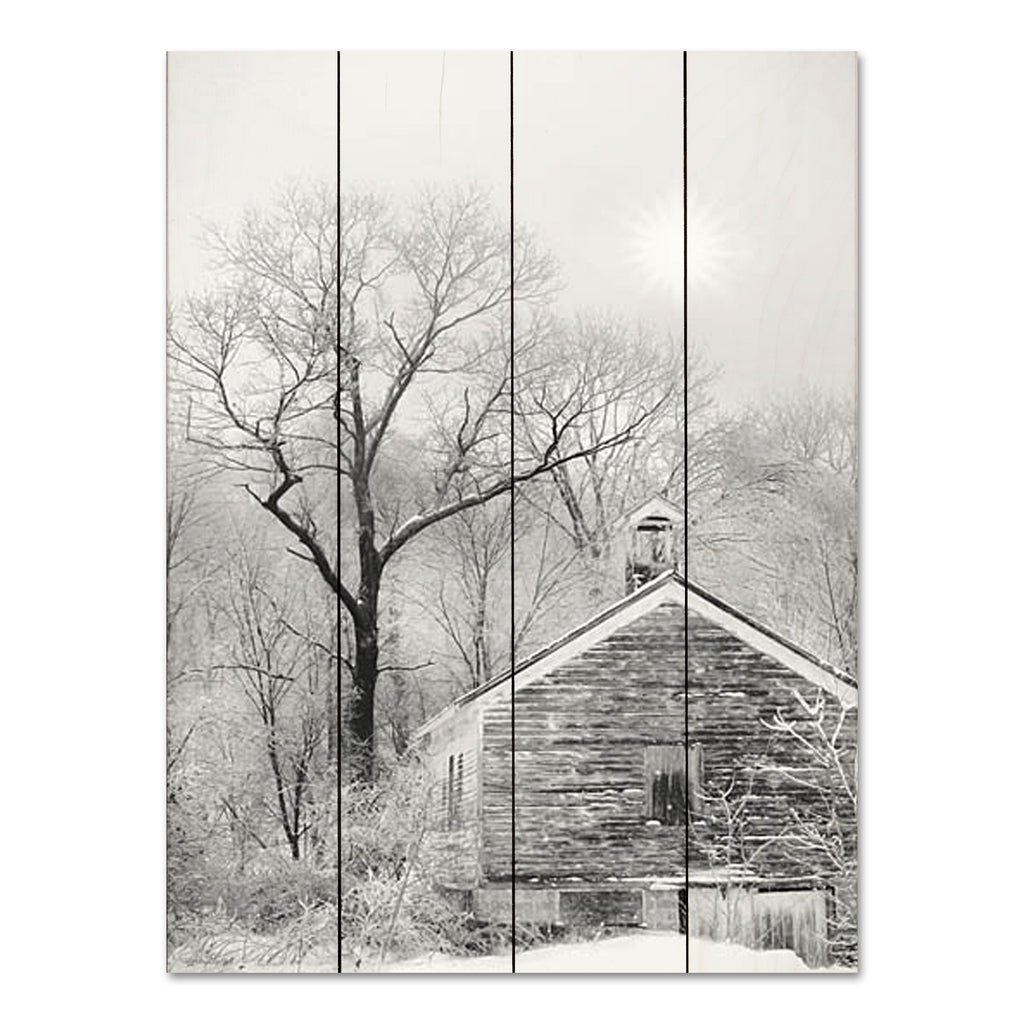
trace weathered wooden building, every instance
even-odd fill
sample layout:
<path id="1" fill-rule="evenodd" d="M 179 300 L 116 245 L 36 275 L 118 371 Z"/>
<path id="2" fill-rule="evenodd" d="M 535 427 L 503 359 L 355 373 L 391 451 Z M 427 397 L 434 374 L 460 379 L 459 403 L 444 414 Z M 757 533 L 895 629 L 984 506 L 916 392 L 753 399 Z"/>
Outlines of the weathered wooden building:
<path id="1" fill-rule="evenodd" d="M 437 814 L 425 849 L 438 884 L 459 894 L 482 919 L 531 924 L 634 926 L 677 929 L 760 947 L 792 947 L 811 964 L 856 959 L 856 682 L 679 575 L 673 535 L 676 519 L 667 503 L 653 503 L 628 520 L 625 553 L 626 596 L 490 683 L 462 696 L 423 727 L 417 742 L 436 779 Z"/>

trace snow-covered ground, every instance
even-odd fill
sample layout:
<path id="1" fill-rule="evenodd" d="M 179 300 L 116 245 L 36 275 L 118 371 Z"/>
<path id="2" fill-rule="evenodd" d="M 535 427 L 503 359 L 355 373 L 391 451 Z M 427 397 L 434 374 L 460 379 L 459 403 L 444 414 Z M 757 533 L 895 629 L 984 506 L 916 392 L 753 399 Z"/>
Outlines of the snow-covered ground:
<path id="1" fill-rule="evenodd" d="M 516 954 L 516 973 L 682 973 L 685 969 L 686 941 L 684 936 L 667 932 L 641 932 L 585 943 L 555 944 Z M 812 971 L 795 953 L 787 950 L 757 951 L 726 943 L 716 943 L 706 939 L 690 939 L 690 971 L 705 973 L 787 973 Z M 510 973 L 511 955 L 463 958 L 436 956 L 386 964 L 382 971 L 393 973 Z"/>

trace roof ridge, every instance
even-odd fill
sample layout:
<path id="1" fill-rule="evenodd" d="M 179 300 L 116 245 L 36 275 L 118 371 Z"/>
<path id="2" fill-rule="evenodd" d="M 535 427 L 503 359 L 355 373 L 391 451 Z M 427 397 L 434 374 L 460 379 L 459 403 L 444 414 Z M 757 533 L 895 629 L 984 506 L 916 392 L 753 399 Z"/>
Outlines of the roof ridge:
<path id="1" fill-rule="evenodd" d="M 420 726 L 413 734 L 415 738 L 425 733 L 436 721 L 449 712 L 467 705 L 545 659 L 642 599 L 646 598 L 660 588 L 672 583 L 677 583 L 688 591 L 831 675 L 839 682 L 856 690 L 858 686 L 856 678 L 720 598 L 691 580 L 687 580 L 674 569 L 669 569 L 593 615 L 585 621 L 481 685 L 456 697 Z"/>

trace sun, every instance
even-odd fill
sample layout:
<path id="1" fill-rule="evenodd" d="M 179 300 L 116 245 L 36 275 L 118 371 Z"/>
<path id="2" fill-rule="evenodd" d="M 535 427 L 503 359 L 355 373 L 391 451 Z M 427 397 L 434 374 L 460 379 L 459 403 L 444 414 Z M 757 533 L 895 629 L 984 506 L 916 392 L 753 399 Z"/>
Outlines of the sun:
<path id="1" fill-rule="evenodd" d="M 627 243 L 627 259 L 640 284 L 647 290 L 665 292 L 676 298 L 682 298 L 684 289 L 684 228 L 683 197 L 680 191 L 664 194 L 637 212 L 631 219 Z M 712 207 L 702 203 L 691 194 L 688 203 L 689 218 L 686 227 L 687 252 L 686 269 L 690 289 L 697 287 L 716 290 L 727 282 L 738 255 L 738 249 L 732 241 L 724 220 Z"/>

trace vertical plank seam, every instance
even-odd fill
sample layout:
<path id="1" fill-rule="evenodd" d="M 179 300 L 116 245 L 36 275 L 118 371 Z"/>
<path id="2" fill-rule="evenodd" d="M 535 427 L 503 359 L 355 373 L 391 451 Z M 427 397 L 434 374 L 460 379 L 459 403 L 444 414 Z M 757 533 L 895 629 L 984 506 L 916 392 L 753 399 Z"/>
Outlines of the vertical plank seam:
<path id="1" fill-rule="evenodd" d="M 341 327 L 340 294 L 341 272 L 341 53 L 339 49 L 336 53 L 336 295 L 336 408 L 335 419 L 336 463 L 336 576 L 341 579 L 341 552 L 342 548 L 341 511 L 342 478 L 341 449 Z M 342 826 L 341 803 L 341 751 L 342 747 L 341 654 L 342 610 L 340 592 L 335 594 L 337 658 L 335 658 L 336 776 L 337 862 L 337 973 L 342 974 Z"/>
<path id="2" fill-rule="evenodd" d="M 685 925 L 685 973 L 690 973 L 690 908 L 689 904 L 690 838 L 689 721 L 689 574 L 688 569 L 689 529 L 688 372 L 688 164 L 687 160 L 688 124 L 687 95 L 688 75 L 687 59 L 688 51 L 683 51 L 683 326 L 684 350 L 683 355 L 684 415 L 684 644 L 684 741 L 687 753 L 685 760 L 685 792 L 686 818 L 684 846 L 684 876 L 686 920 Z"/>
<path id="3" fill-rule="evenodd" d="M 511 599 L 510 616 L 510 663 L 512 683 L 510 687 L 510 710 L 512 741 L 511 748 L 511 767 L 512 775 L 511 798 L 511 853 L 512 857 L 511 924 L 512 939 L 511 972 L 516 973 L 516 809 L 515 762 L 516 758 L 515 725 L 515 630 L 514 626 L 515 592 L 515 501 L 516 489 L 513 483 L 511 491 L 511 502 L 510 513 L 512 518 L 510 564 Z M 509 51 L 509 145 L 510 255 L 510 392 L 513 399 L 510 403 L 510 474 L 514 476 L 515 460 L 514 419 L 515 355 L 514 268 L 515 253 L 514 246 L 515 231 L 514 190 L 514 51 Z"/>

